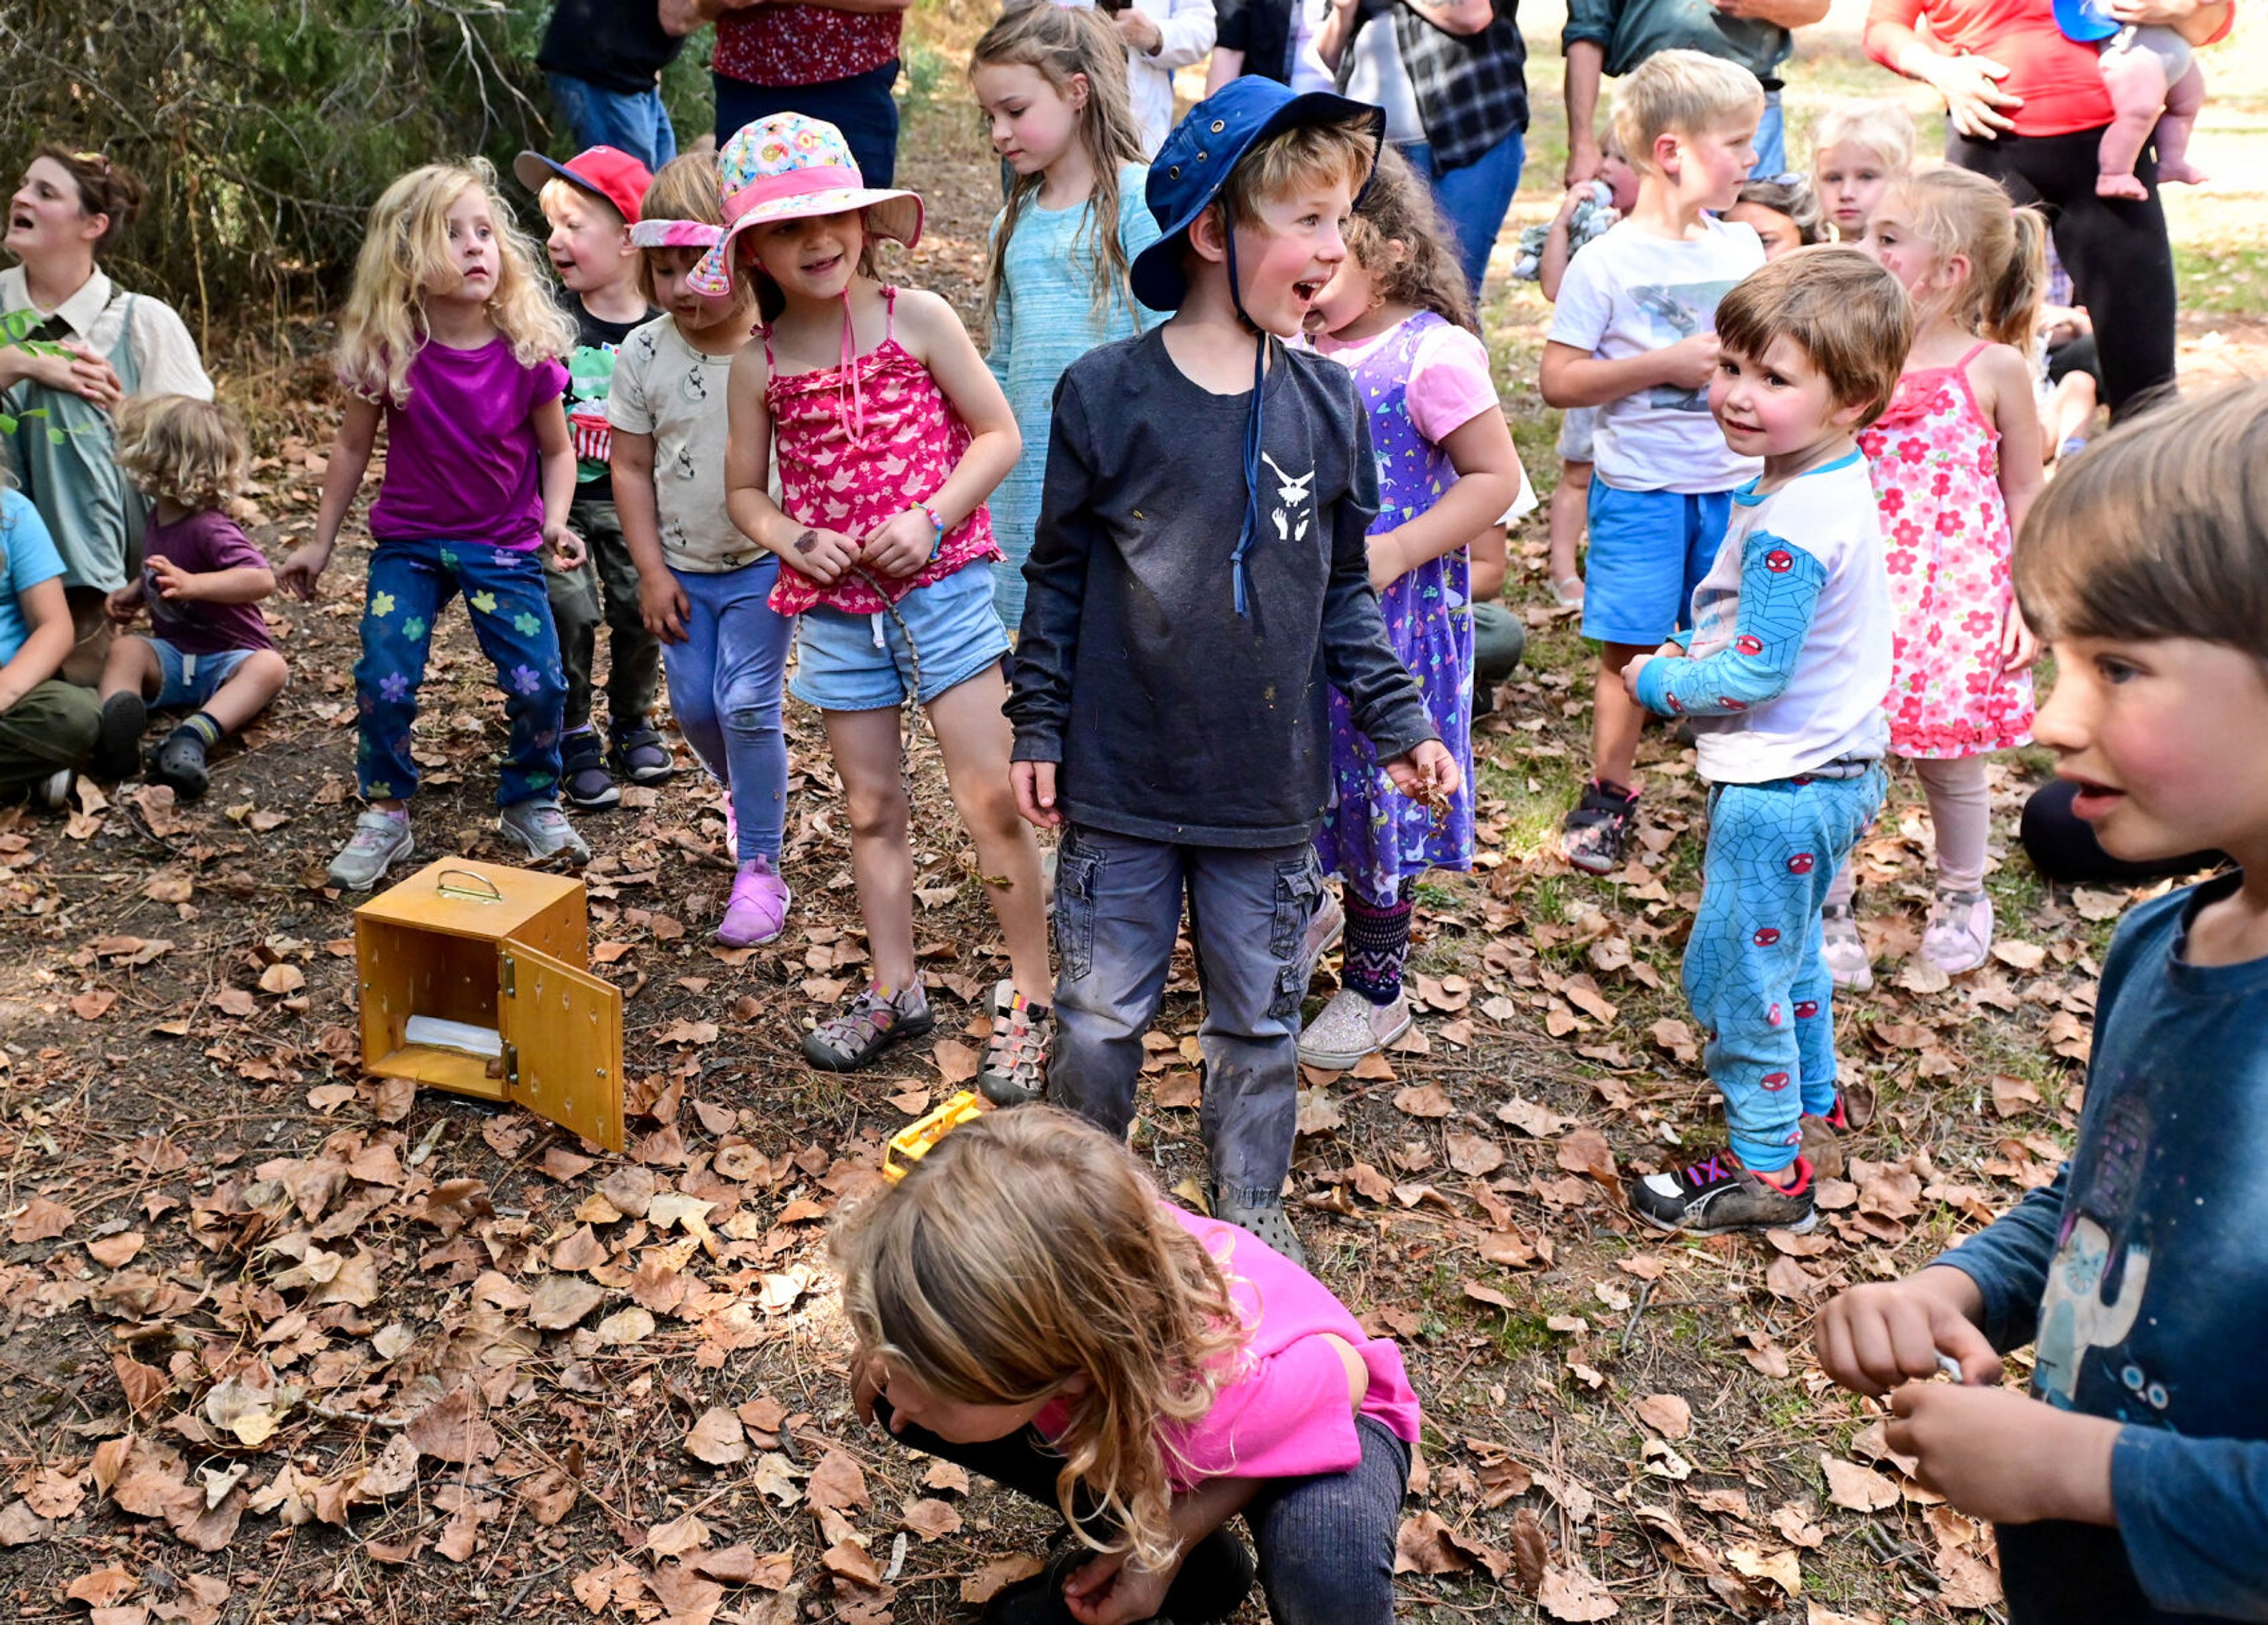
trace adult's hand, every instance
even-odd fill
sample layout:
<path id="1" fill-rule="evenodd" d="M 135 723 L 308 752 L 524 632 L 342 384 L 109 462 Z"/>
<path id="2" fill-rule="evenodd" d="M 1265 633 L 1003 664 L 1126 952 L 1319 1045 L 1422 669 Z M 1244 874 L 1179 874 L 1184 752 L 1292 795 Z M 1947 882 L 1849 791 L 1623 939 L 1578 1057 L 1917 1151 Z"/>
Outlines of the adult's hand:
<path id="1" fill-rule="evenodd" d="M 2112 18 L 2122 25 L 2146 26 L 2176 26 L 2202 8 L 2203 0 L 2110 0 L 2109 10 Z"/>
<path id="2" fill-rule="evenodd" d="M 1714 10 L 1721 16 L 1737 19 L 1760 21 L 1787 29 L 1810 26 L 1823 19 L 1829 8 L 1828 0 L 1710 0 Z"/>
<path id="3" fill-rule="evenodd" d="M 1131 4 L 1116 13 L 1112 19 L 1121 38 L 1130 48 L 1146 55 L 1155 53 L 1163 44 L 1162 33 L 1154 20 Z"/>
<path id="4" fill-rule="evenodd" d="M 2014 130 L 2009 114 L 2023 106 L 2023 100 L 2001 89 L 1999 82 L 2007 77 L 2010 70 L 1988 57 L 1965 55 L 1937 57 L 1926 67 L 1925 79 L 1944 97 L 1949 119 L 1960 136 L 1985 140 Z"/>
<path id="5" fill-rule="evenodd" d="M 107 360 L 75 342 L 65 341 L 60 351 L 36 351 L 14 346 L 0 353 L 0 388 L 20 379 L 28 379 L 56 391 L 76 394 L 104 411 L 114 409 L 123 398 L 122 383 Z"/>

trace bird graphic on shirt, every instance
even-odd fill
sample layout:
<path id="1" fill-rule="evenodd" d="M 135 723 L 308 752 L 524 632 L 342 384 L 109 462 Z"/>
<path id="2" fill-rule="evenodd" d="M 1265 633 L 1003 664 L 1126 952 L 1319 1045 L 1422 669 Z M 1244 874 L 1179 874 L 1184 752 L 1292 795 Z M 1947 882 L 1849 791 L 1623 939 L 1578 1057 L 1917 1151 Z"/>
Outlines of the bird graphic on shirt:
<path id="1" fill-rule="evenodd" d="M 1278 508 L 1272 516 L 1280 540 L 1303 540 L 1311 519 L 1305 516 L 1300 517 L 1295 526 L 1291 522 L 1293 512 L 1311 501 L 1308 488 L 1315 476 L 1313 469 L 1300 476 L 1291 475 L 1263 451 L 1261 459 L 1275 474 L 1278 482 L 1276 499 L 1285 506 Z"/>

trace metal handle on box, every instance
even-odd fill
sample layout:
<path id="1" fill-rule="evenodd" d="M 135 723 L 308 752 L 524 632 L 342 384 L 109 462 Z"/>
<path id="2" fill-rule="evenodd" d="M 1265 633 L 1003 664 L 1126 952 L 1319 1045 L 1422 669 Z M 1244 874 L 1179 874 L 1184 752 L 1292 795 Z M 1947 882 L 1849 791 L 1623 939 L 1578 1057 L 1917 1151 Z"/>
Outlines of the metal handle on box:
<path id="1" fill-rule="evenodd" d="M 436 877 L 437 892 L 442 895 L 486 902 L 502 902 L 501 889 L 487 878 L 468 870 L 450 868 L 440 871 Z M 472 882 L 478 889 L 451 884 L 447 877 L 454 875 Z"/>

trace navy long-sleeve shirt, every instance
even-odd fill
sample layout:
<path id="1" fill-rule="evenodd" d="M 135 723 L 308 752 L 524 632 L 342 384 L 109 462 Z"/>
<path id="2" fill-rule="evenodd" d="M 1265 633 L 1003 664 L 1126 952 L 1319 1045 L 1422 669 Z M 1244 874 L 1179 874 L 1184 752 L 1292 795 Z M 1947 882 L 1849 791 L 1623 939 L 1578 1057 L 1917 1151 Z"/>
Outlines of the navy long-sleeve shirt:
<path id="1" fill-rule="evenodd" d="M 2215 967 L 2185 964 L 2183 949 L 2195 913 L 2239 884 L 2231 875 L 2141 906 L 2123 923 L 2105 961 L 2085 1105 L 2075 1152 L 2054 1181 L 1937 1261 L 1968 1273 L 1984 1294 L 1985 1335 L 1999 1349 L 2036 1342 L 2035 1395 L 2052 1405 L 2124 1423 L 2111 1461 L 2116 1530 L 2054 1521 L 1999 1530 L 2004 1585 L 2014 1625 L 2133 1624 L 2205 1618 L 2268 1621 L 2268 960 Z"/>

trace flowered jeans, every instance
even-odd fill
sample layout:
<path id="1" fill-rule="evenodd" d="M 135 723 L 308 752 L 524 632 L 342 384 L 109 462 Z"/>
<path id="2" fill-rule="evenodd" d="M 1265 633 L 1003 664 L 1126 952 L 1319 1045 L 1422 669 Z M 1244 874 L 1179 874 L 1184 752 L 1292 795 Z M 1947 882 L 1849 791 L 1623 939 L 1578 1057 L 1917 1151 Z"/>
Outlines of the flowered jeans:
<path id="1" fill-rule="evenodd" d="M 565 682 L 539 552 L 504 550 L 480 541 L 387 540 L 378 542 L 368 566 L 362 657 L 354 669 L 359 717 L 358 776 L 365 799 L 407 798 L 415 793 L 420 776 L 411 756 L 411 734 L 435 620 L 460 590 L 465 596 L 477 643 L 496 667 L 497 686 L 504 692 L 511 734 L 496 796 L 500 807 L 556 795 Z"/>

